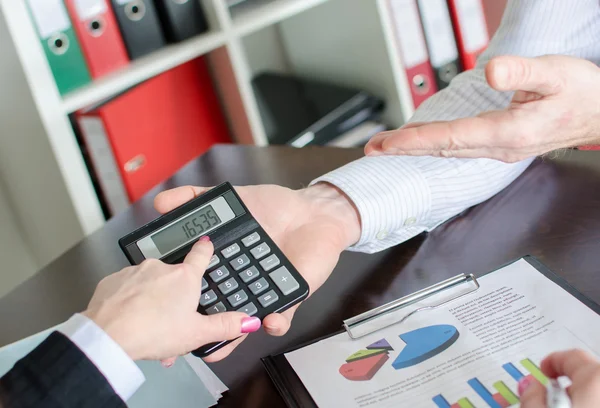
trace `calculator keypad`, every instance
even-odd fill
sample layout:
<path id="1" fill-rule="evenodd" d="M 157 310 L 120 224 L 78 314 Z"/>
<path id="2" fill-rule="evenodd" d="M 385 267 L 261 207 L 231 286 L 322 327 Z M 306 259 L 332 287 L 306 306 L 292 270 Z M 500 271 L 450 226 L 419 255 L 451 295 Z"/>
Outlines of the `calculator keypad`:
<path id="1" fill-rule="evenodd" d="M 262 241 L 261 233 L 253 232 L 240 240 L 220 249 L 212 259 L 207 274 L 202 281 L 202 296 L 199 305 L 210 315 L 231 310 L 239 311 L 251 316 L 259 314 L 259 309 L 271 306 L 277 302 L 281 296 L 288 296 L 300 288 L 299 284 L 287 267 L 281 265 L 280 259 L 269 243 Z"/>

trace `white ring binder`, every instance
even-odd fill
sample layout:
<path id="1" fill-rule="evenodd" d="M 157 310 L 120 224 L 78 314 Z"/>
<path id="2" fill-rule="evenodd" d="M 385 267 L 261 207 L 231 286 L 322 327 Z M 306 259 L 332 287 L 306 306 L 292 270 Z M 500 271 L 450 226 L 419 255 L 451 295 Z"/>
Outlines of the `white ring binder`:
<path id="1" fill-rule="evenodd" d="M 481 287 L 474 275 L 461 274 L 404 297 L 358 315 L 344 321 L 343 325 L 350 338 L 356 339 L 372 333 L 394 324 L 402 323 L 411 316 L 421 311 L 435 309 L 473 293 Z M 397 314 L 401 309 L 457 286 L 471 283 L 475 286 L 472 289 L 437 304 L 418 308 L 398 319 Z"/>

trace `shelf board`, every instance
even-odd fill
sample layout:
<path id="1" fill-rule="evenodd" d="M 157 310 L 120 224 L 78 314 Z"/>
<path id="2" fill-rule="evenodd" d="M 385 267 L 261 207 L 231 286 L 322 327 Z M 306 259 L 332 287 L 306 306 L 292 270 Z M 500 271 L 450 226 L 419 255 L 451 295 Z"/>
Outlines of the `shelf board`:
<path id="1" fill-rule="evenodd" d="M 226 35 L 222 32 L 210 32 L 177 44 L 172 44 L 165 47 L 139 59 L 132 61 L 127 67 L 92 82 L 84 87 L 66 95 L 63 99 L 62 107 L 66 115 L 86 107 L 95 104 L 120 93 L 142 82 L 198 57 L 222 46 L 226 43 Z"/>
<path id="2" fill-rule="evenodd" d="M 242 36 L 247 35 L 260 30 L 273 24 L 276 24 L 288 18 L 326 2 L 327 0 L 258 0 L 241 4 L 230 9 L 233 24 L 233 29 L 237 36 Z"/>

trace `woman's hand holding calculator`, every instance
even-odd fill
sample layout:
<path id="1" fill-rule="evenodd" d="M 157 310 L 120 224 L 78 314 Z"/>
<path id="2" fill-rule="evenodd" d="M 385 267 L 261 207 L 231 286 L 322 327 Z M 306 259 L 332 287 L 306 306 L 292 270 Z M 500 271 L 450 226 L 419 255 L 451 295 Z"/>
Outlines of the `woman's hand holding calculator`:
<path id="1" fill-rule="evenodd" d="M 260 328 L 260 320 L 238 312 L 232 312 L 209 316 L 197 313 L 196 309 L 200 295 L 203 276 L 213 253 L 213 246 L 209 239 L 204 239 L 195 244 L 181 264 L 169 265 L 157 260 L 148 260 L 137 266 L 129 267 L 109 276 L 99 283 L 87 310 L 83 314 L 92 320 L 120 345 L 132 360 L 162 360 L 165 367 L 174 363 L 173 357 L 183 355 L 206 344 L 217 341 L 234 339 L 245 333 L 253 332 Z"/>
<path id="2" fill-rule="evenodd" d="M 255 218 L 285 255 L 306 280 L 312 293 L 322 285 L 331 273 L 338 261 L 339 256 L 344 249 L 358 241 L 360 234 L 360 225 L 357 211 L 348 199 L 335 188 L 324 184 L 319 184 L 302 190 L 292 190 L 278 186 L 266 185 L 235 188 L 238 194 Z M 163 192 L 155 198 L 155 208 L 161 213 L 167 213 L 205 192 L 208 188 L 186 186 Z M 298 304 L 280 314 L 270 314 L 263 319 L 263 327 L 267 333 L 277 336 L 286 334 Z M 243 337 L 209 355 L 205 360 L 210 361 L 220 360 L 230 353 L 243 339 Z"/>

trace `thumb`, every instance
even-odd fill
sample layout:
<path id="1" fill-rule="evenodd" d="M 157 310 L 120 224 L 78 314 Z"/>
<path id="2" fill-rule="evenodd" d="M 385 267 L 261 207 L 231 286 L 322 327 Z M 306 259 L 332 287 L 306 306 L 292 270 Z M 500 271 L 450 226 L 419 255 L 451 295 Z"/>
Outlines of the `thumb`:
<path id="1" fill-rule="evenodd" d="M 237 312 L 225 312 L 207 316 L 198 314 L 197 317 L 196 329 L 203 344 L 207 344 L 227 340 L 232 340 L 245 334 L 257 331 L 261 326 L 261 320 L 256 317 L 248 317 L 246 314 Z"/>
<path id="2" fill-rule="evenodd" d="M 499 91 L 523 91 L 536 93 L 546 96 L 554 94 L 560 90 L 562 81 L 560 77 L 561 73 L 556 69 L 556 65 L 551 57 L 546 57 L 528 58 L 512 56 L 503 56 L 492 59 L 486 66 L 486 78 L 491 87 Z"/>

